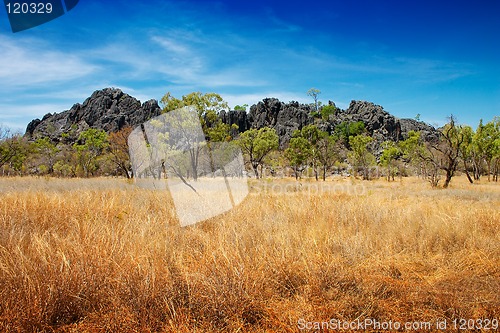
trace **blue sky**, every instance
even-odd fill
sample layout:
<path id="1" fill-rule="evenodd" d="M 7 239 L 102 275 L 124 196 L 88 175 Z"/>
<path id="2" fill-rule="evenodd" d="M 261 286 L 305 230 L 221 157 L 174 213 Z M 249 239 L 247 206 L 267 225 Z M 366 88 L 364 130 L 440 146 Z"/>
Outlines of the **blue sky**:
<path id="1" fill-rule="evenodd" d="M 167 91 L 178 97 L 193 91 L 220 93 L 232 106 L 239 104 L 253 104 L 267 97 L 276 97 L 283 101 L 313 102 L 306 92 L 312 86 L 322 91 L 318 98 L 324 102 L 332 99 L 339 107 L 346 108 L 351 100 L 366 100 L 381 105 L 394 116 L 412 118 L 419 114 L 422 120 L 432 124 L 443 124 L 452 112 L 460 122 L 476 126 L 480 118 L 488 121 L 500 114 L 500 0 L 461 1 L 276 1 L 108 1 L 80 0 L 78 6 L 63 16 L 41 26 L 15 34 L 11 32 L 5 8 L 0 9 L 0 124 L 23 131 L 30 120 L 51 112 L 60 112 L 84 101 L 93 91 L 107 87 L 117 87 L 142 101 L 153 98 L 160 99 Z"/>

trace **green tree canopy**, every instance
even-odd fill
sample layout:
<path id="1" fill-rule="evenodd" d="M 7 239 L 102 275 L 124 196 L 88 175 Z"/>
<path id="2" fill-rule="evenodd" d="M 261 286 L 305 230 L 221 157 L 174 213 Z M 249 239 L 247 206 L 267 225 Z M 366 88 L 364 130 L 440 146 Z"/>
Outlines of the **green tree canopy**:
<path id="1" fill-rule="evenodd" d="M 462 126 L 462 132 L 464 139 L 464 141 L 460 148 L 460 156 L 463 162 L 464 167 L 464 171 L 470 183 L 474 182 L 469 172 L 469 166 L 474 165 L 472 161 L 473 161 L 473 141 L 474 133 L 473 129 L 469 126 Z"/>
<path id="2" fill-rule="evenodd" d="M 373 140 L 373 138 L 365 135 L 358 135 L 349 137 L 349 143 L 351 148 L 351 152 L 349 154 L 349 158 L 356 174 L 360 169 L 365 180 L 370 179 L 370 168 L 375 162 L 375 158 L 373 154 L 369 151 L 368 146 Z"/>
<path id="3" fill-rule="evenodd" d="M 191 106 L 197 110 L 201 125 L 207 139 L 211 141 L 227 141 L 231 139 L 230 131 L 232 127 L 223 123 L 219 117 L 220 112 L 229 108 L 227 103 L 219 94 L 211 93 L 192 92 L 191 94 L 185 95 L 180 99 L 174 97 L 169 93 L 165 94 L 161 101 L 163 105 L 163 111 L 167 112 L 182 108 L 182 107 Z"/>
<path id="4" fill-rule="evenodd" d="M 312 166 L 315 176 L 316 180 L 318 180 L 318 176 L 319 152 L 318 145 L 319 141 L 324 134 L 316 125 L 311 124 L 305 126 L 300 130 L 295 131 L 292 139 L 301 137 L 307 140 L 309 144 L 307 149 L 309 150 L 308 154 L 308 162 Z"/>
<path id="5" fill-rule="evenodd" d="M 263 166 L 264 160 L 267 155 L 274 150 L 278 149 L 279 143 L 279 138 L 274 128 L 264 127 L 259 129 L 250 129 L 241 134 L 237 140 L 238 145 L 240 146 L 244 154 L 247 156 L 257 179 L 259 176 L 258 168 Z M 262 177 L 261 172 L 259 177 Z"/>
<path id="6" fill-rule="evenodd" d="M 235 111 L 246 111 L 248 107 L 248 104 L 242 104 L 244 105 L 239 106 L 241 105 L 236 105 L 234 108 Z"/>
<path id="7" fill-rule="evenodd" d="M 310 88 L 307 92 L 307 95 L 312 97 L 314 101 L 315 111 L 317 112 L 319 108 L 320 102 L 318 102 L 318 95 L 322 92 L 318 89 L 314 88 Z"/>
<path id="8" fill-rule="evenodd" d="M 95 172 L 100 166 L 96 163 L 95 163 L 98 157 L 102 155 L 104 151 L 109 145 L 107 133 L 103 130 L 93 129 L 95 128 L 90 128 L 79 134 L 78 142 L 73 145 L 74 149 L 77 151 L 79 164 L 82 169 L 85 176 L 87 177 Z"/>
<path id="9" fill-rule="evenodd" d="M 319 178 L 319 174 L 318 169 L 322 169 L 323 180 L 326 180 L 326 173 L 333 165 L 337 157 L 336 144 L 338 139 L 333 135 L 329 135 L 327 132 L 320 130 L 316 125 L 312 124 L 303 127 L 302 129 L 294 132 L 292 139 L 301 138 L 305 139 L 310 144 L 298 144 L 304 141 L 298 140 L 290 145 L 293 149 L 287 155 L 292 158 L 289 160 L 298 171 L 301 166 L 294 162 L 301 162 L 298 164 L 308 164 L 312 166 L 317 181 Z M 309 158 L 305 161 L 301 160 L 301 156 L 306 156 Z"/>
<path id="10" fill-rule="evenodd" d="M 297 135 L 290 140 L 289 147 L 285 151 L 285 156 L 289 161 L 294 171 L 296 179 L 298 179 L 301 173 L 307 166 L 308 159 L 312 156 L 313 152 L 312 145 L 310 141 L 303 137 Z"/>
<path id="11" fill-rule="evenodd" d="M 330 135 L 326 132 L 321 132 L 321 136 L 317 143 L 317 153 L 318 159 L 322 168 L 322 177 L 324 182 L 326 179 L 326 175 L 327 171 L 331 169 L 336 161 L 338 160 L 338 138 L 334 135 Z"/>
<path id="12" fill-rule="evenodd" d="M 421 133 L 418 131 L 412 131 L 414 130 L 408 132 L 408 137 L 403 141 L 398 142 L 404 158 L 408 163 L 416 162 L 422 154 L 422 152 L 425 148 L 421 140 Z"/>
<path id="13" fill-rule="evenodd" d="M 39 161 L 45 165 L 47 169 L 47 173 L 52 174 L 54 170 L 54 166 L 56 162 L 56 157 L 60 150 L 49 138 L 45 137 L 46 138 L 40 138 L 35 141 L 34 146 L 36 153 L 40 156 L 41 160 Z"/>
<path id="14" fill-rule="evenodd" d="M 360 135 L 366 132 L 365 125 L 362 121 L 354 122 L 349 122 L 345 121 L 335 127 L 334 132 L 337 137 L 343 142 L 347 149 L 350 149 L 350 137 Z"/>
<path id="15" fill-rule="evenodd" d="M 483 160 L 487 167 L 488 180 L 490 180 L 490 176 L 498 158 L 498 143 L 500 140 L 500 118 L 495 118 L 495 119 L 483 125 L 483 121 L 481 119 L 473 139 L 472 148 L 478 156 L 480 158 Z"/>
<path id="16" fill-rule="evenodd" d="M 386 141 L 382 143 L 383 150 L 380 159 L 380 164 L 386 168 L 387 172 L 387 180 L 390 181 L 392 177 L 393 181 L 397 170 L 396 161 L 399 156 L 401 156 L 401 148 L 393 141 Z"/>
<path id="17" fill-rule="evenodd" d="M 333 104 L 329 104 L 322 107 L 320 111 L 321 118 L 326 121 L 328 121 L 330 116 L 333 115 L 335 115 L 337 111 L 337 107 Z"/>

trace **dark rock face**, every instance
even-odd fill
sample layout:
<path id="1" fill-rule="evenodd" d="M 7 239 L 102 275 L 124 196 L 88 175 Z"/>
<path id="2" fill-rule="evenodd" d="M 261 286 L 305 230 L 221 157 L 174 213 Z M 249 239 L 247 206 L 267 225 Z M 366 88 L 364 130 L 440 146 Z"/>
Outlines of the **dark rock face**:
<path id="1" fill-rule="evenodd" d="M 314 119 L 310 114 L 312 110 L 309 105 L 300 104 L 297 102 L 284 103 L 275 98 L 267 98 L 251 107 L 249 115 L 250 128 L 261 128 L 265 126 L 275 128 L 279 137 L 280 147 L 282 148 L 288 144 L 295 130 L 300 130 L 306 125 L 314 123 Z"/>
<path id="2" fill-rule="evenodd" d="M 405 140 L 410 130 L 421 131 L 423 139 L 428 140 L 437 136 L 436 130 L 430 125 L 410 119 L 399 119 L 384 110 L 382 106 L 367 101 L 351 101 L 348 109 L 339 111 L 327 121 L 316 119 L 311 116 L 312 106 L 291 102 L 286 104 L 275 98 L 267 98 L 251 107 L 248 116 L 240 114 L 234 119 L 226 115 L 222 118 L 224 122 L 231 124 L 241 120 L 246 126 L 240 126 L 240 132 L 250 128 L 261 128 L 265 126 L 275 128 L 280 139 L 280 147 L 283 148 L 287 146 L 295 130 L 299 130 L 310 124 L 315 124 L 322 130 L 331 133 L 335 127 L 343 122 L 363 122 L 369 134 L 375 138 L 377 147 L 380 143 L 390 140 L 394 141 Z"/>
<path id="3" fill-rule="evenodd" d="M 244 132 L 249 129 L 250 129 L 250 123 L 248 119 L 248 115 L 246 111 L 242 110 L 232 110 L 227 112 L 223 110 L 223 111 L 220 112 L 219 116 L 221 120 L 223 123 L 231 125 L 236 124 L 238 127 L 238 132 L 240 133 Z"/>
<path id="4" fill-rule="evenodd" d="M 69 110 L 60 113 L 48 114 L 44 116 L 42 120 L 36 119 L 29 123 L 26 130 L 26 136 L 34 140 L 41 137 L 49 137 L 55 142 L 60 141 L 63 136 L 62 134 L 66 134 L 65 140 L 73 143 L 81 132 L 89 128 L 102 129 L 109 133 L 118 131 L 128 125 L 134 127 L 162 113 L 157 101 L 153 100 L 148 101 L 142 104 L 136 99 L 118 89 L 110 88 L 96 91 L 81 104 L 76 104 Z"/>
<path id="5" fill-rule="evenodd" d="M 410 131 L 419 131 L 421 134 L 421 138 L 425 141 L 435 141 L 439 139 L 439 135 L 437 130 L 432 126 L 420 121 L 413 119 L 400 119 L 401 129 L 405 139 Z"/>
<path id="6" fill-rule="evenodd" d="M 251 106 L 250 111 L 223 111 L 218 115 L 223 122 L 230 125 L 236 124 L 240 133 L 252 128 L 270 127 L 275 129 L 279 137 L 280 148 L 286 148 L 295 130 L 299 130 L 310 124 L 315 124 L 322 130 L 331 133 L 337 125 L 343 122 L 351 122 L 362 121 L 370 135 L 376 139 L 377 145 L 387 140 L 399 141 L 405 139 L 410 131 L 420 131 L 424 140 L 432 140 L 438 137 L 437 131 L 431 126 L 413 119 L 399 119 L 386 112 L 381 106 L 365 101 L 351 101 L 347 110 L 342 110 L 331 116 L 328 121 L 318 119 L 311 116 L 314 106 L 292 102 L 286 104 L 275 98 L 267 98 Z M 118 89 L 107 88 L 95 92 L 81 104 L 76 104 L 69 110 L 59 113 L 45 115 L 42 119 L 35 119 L 28 124 L 25 135 L 32 140 L 42 137 L 48 137 L 55 142 L 63 141 L 67 143 L 75 142 L 81 132 L 89 128 L 102 129 L 109 133 L 118 131 L 127 125 L 135 127 L 161 114 L 161 110 L 156 100 L 149 100 L 141 105 L 140 101 Z"/>
<path id="7" fill-rule="evenodd" d="M 424 141 L 431 141 L 437 139 L 439 135 L 437 130 L 432 126 L 420 121 L 413 119 L 397 118 L 384 110 L 381 106 L 365 101 L 351 101 L 350 105 L 348 109 L 338 114 L 337 121 L 363 121 L 370 135 L 374 137 L 378 143 L 389 140 L 396 141 L 407 139 L 409 131 L 419 131 Z"/>

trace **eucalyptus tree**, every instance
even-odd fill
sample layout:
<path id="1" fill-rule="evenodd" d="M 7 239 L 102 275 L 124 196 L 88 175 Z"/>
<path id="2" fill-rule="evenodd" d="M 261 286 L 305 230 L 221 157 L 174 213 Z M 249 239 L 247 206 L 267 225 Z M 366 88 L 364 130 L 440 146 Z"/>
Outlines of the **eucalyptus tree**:
<path id="1" fill-rule="evenodd" d="M 252 128 L 240 134 L 236 141 L 242 151 L 247 157 L 252 168 L 255 174 L 256 178 L 262 177 L 262 168 L 266 157 L 274 150 L 278 149 L 279 143 L 279 138 L 274 128 L 264 127 L 259 129 Z M 259 168 L 260 167 L 261 171 L 259 174 Z"/>
<path id="2" fill-rule="evenodd" d="M 368 180 L 371 178 L 370 169 L 376 162 L 375 156 L 371 153 L 368 146 L 374 140 L 371 136 L 361 135 L 351 136 L 349 138 L 349 144 L 351 149 L 348 155 L 350 161 L 356 174 L 361 171 L 364 180 Z"/>

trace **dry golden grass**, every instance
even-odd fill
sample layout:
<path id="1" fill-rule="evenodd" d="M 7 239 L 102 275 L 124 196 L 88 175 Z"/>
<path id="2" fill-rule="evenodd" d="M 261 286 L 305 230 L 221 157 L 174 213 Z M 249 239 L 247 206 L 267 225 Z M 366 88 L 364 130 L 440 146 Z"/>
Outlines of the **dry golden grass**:
<path id="1" fill-rule="evenodd" d="M 462 318 L 500 318 L 500 185 L 484 183 L 471 186 L 456 178 L 449 190 L 432 190 L 425 181 L 405 178 L 401 182 L 336 180 L 323 183 L 282 180 L 253 182 L 250 196 L 235 209 L 221 216 L 188 228 L 178 228 L 172 201 L 167 193 L 138 189 L 124 181 L 107 179 L 87 180 L 25 179 L 0 179 L 0 332 L 297 332 L 299 319 L 312 322 L 373 318 L 379 321 L 431 321 Z"/>

